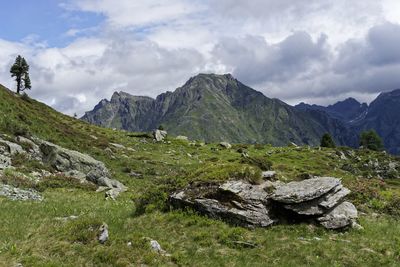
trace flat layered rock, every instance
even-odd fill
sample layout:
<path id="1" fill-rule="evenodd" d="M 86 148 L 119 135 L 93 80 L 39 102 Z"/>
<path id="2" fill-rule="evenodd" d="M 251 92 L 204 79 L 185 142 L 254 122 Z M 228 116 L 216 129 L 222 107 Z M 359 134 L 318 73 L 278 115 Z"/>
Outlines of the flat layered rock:
<path id="1" fill-rule="evenodd" d="M 275 201 L 288 204 L 300 203 L 316 199 L 324 195 L 335 188 L 335 187 L 340 186 L 341 182 L 340 179 L 329 177 L 318 177 L 298 182 L 291 182 L 278 187 L 274 192 L 271 198 Z"/>
<path id="2" fill-rule="evenodd" d="M 29 200 L 36 201 L 42 201 L 42 196 L 36 191 L 32 189 L 21 189 L 13 187 L 14 186 L 0 184 L 0 196 L 2 196 L 12 200 L 29 201 Z"/>
<path id="3" fill-rule="evenodd" d="M 351 226 L 358 216 L 358 213 L 356 208 L 352 203 L 348 202 L 343 202 L 330 211 L 323 216 L 319 218 L 318 219 L 321 225 L 328 229 L 339 229 Z"/>
<path id="4" fill-rule="evenodd" d="M 341 185 L 336 187 L 330 192 L 325 195 L 314 200 L 309 201 L 296 204 L 291 204 L 285 205 L 285 208 L 293 211 L 301 215 L 322 215 L 330 209 L 339 204 L 351 191 Z"/>

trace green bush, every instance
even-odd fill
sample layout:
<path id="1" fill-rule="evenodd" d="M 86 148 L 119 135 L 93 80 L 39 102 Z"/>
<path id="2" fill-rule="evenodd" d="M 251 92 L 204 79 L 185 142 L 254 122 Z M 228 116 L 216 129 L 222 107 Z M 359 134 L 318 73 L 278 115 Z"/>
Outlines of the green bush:
<path id="1" fill-rule="evenodd" d="M 248 158 L 243 158 L 240 163 L 247 164 L 259 167 L 262 171 L 267 171 L 271 170 L 273 163 L 269 160 L 264 157 L 246 157 Z"/>
<path id="2" fill-rule="evenodd" d="M 371 131 L 365 131 L 361 133 L 360 138 L 360 146 L 361 146 L 367 149 L 377 151 L 382 151 L 384 148 L 382 140 L 378 134 L 373 130 L 369 130 Z"/>
<path id="3" fill-rule="evenodd" d="M 322 147 L 331 148 L 335 148 L 336 146 L 334 141 L 331 135 L 327 133 L 323 135 L 321 139 L 321 143 L 320 146 Z"/>
<path id="4" fill-rule="evenodd" d="M 153 212 L 151 211 L 158 210 L 165 211 L 167 208 L 168 193 L 164 189 L 159 187 L 154 187 L 156 188 L 152 188 L 139 197 L 135 199 L 134 200 L 135 205 L 136 209 L 134 214 L 137 216 L 144 215 L 142 214 Z"/>

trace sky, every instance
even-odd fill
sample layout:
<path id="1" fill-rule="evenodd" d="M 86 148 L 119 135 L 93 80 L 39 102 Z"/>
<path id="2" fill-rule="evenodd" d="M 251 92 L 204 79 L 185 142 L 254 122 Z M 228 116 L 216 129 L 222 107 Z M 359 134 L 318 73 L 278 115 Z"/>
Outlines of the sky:
<path id="1" fill-rule="evenodd" d="M 16 87 L 8 72 L 16 56 L 20 54 L 26 58 L 31 68 L 32 90 L 28 92 L 30 96 L 40 100 L 64 113 L 82 115 L 93 108 L 101 99 L 110 98 L 114 91 L 124 91 L 134 95 L 144 95 L 154 97 L 163 92 L 173 90 L 198 73 L 231 73 L 239 80 L 270 97 L 278 98 L 292 105 L 302 102 L 325 105 L 331 104 L 352 96 L 362 102 L 371 102 L 379 93 L 400 88 L 400 0 L 198 0 L 0 0 L 0 83 L 11 89 Z"/>

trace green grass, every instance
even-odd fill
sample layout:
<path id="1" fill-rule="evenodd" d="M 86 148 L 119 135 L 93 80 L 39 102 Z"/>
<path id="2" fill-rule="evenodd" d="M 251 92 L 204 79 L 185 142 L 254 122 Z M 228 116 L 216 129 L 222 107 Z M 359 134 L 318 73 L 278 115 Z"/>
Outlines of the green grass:
<path id="1" fill-rule="evenodd" d="M 32 187 L 41 191 L 44 196 L 44 202 L 15 202 L 0 197 L 0 266 L 12 266 L 18 262 L 26 266 L 139 266 L 143 264 L 150 266 L 391 266 L 396 266 L 400 259 L 400 236 L 399 211 L 400 179 L 379 180 L 372 169 L 364 168 L 363 164 L 371 159 L 377 159 L 381 162 L 399 160 L 378 152 L 354 151 L 359 160 L 340 160 L 333 149 L 301 148 L 288 147 L 277 148 L 266 145 L 236 145 L 230 150 L 220 149 L 217 144 L 195 145 L 170 138 L 170 143 L 157 144 L 145 135 L 99 128 L 58 113 L 44 105 L 32 100 L 21 99 L 0 88 L 0 133 L 12 135 L 16 133 L 32 134 L 65 147 L 86 153 L 105 163 L 114 177 L 130 188 L 115 201 L 106 201 L 103 193 L 97 193 L 89 186 L 81 186 L 63 177 L 49 177 L 36 185 L 8 170 L 1 178 L 3 182 L 25 187 Z M 277 171 L 277 178 L 285 182 L 302 179 L 306 174 L 340 177 L 345 185 L 353 191 L 349 198 L 362 213 L 360 221 L 366 230 L 340 233 L 308 225 L 280 225 L 265 229 L 250 230 L 236 227 L 200 216 L 190 211 L 170 211 L 166 201 L 168 194 L 194 181 L 223 181 L 233 177 L 258 182 L 260 169 L 269 169 L 271 164 L 273 170 Z M 17 165 L 17 171 L 27 175 L 33 170 L 50 168 L 21 157 L 14 159 Z M 110 241 L 103 245 L 96 241 L 97 229 L 104 221 L 110 227 Z M 167 257 L 156 254 L 149 249 L 149 239 L 156 239 L 171 256 Z M 63 221 L 56 217 L 79 216 L 77 220 Z M 243 160 L 241 154 L 245 149 L 253 160 Z M 110 143 L 123 144 L 127 149 L 114 148 Z M 350 164 L 354 171 L 343 170 L 343 164 Z M 131 171 L 142 175 L 130 176 Z M 246 243 L 256 246 L 247 248 Z M 106 151 L 108 146 L 113 152 Z"/>

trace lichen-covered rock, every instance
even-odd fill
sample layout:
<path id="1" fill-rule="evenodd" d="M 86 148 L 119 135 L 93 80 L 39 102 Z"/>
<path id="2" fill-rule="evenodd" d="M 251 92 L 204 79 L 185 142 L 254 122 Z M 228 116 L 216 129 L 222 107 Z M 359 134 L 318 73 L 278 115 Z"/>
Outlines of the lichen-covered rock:
<path id="1" fill-rule="evenodd" d="M 351 191 L 341 185 L 336 187 L 332 190 L 326 194 L 316 199 L 300 203 L 292 204 L 285 205 L 285 208 L 293 211 L 301 215 L 320 215 L 326 213 L 330 209 L 339 204 Z"/>
<path id="2" fill-rule="evenodd" d="M 8 198 L 12 200 L 17 200 L 26 201 L 30 200 L 37 201 L 42 201 L 42 196 L 36 191 L 32 189 L 26 190 L 21 189 L 13 187 L 14 186 L 0 184 L 0 196 L 3 196 Z"/>
<path id="3" fill-rule="evenodd" d="M 211 183 L 195 184 L 182 191 L 173 194 L 170 198 L 171 204 L 176 207 L 183 208 L 188 206 L 193 208 L 197 211 L 212 218 L 220 219 L 232 224 L 247 227 L 267 227 L 275 222 L 270 212 L 270 203 L 267 197 L 268 195 L 261 187 L 249 184 L 242 181 L 232 181 L 219 185 Z"/>
<path id="4" fill-rule="evenodd" d="M 358 216 L 358 213 L 356 208 L 352 203 L 348 202 L 343 202 L 327 213 L 319 218 L 318 219 L 321 225 L 328 229 L 339 229 L 351 226 Z"/>
<path id="5" fill-rule="evenodd" d="M 333 189 L 341 184 L 340 179 L 329 177 L 318 177 L 298 182 L 291 182 L 278 187 L 275 191 L 272 197 L 273 200 L 279 202 L 289 204 L 296 203 L 300 203 L 312 200 L 318 198 L 327 193 Z"/>

